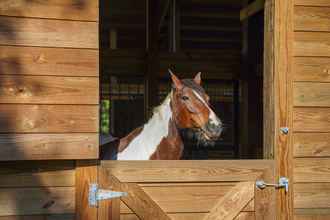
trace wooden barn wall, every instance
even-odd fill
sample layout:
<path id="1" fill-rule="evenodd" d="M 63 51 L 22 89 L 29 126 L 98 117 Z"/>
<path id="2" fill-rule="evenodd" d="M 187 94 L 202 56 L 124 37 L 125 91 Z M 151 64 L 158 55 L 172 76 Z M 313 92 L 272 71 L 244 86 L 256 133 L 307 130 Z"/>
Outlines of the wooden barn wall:
<path id="1" fill-rule="evenodd" d="M 295 5 L 294 28 L 294 82 L 293 86 L 294 92 L 293 106 L 294 104 L 293 127 L 294 177 L 294 206 L 297 219 L 305 220 L 318 219 L 330 219 L 330 109 L 330 1 L 326 0 L 296 0 Z"/>
<path id="2" fill-rule="evenodd" d="M 99 89 L 98 32 L 98 0 L 47 0 L 43 1 L 21 0 L 0 0 L 0 7 L 0 184 L 0 220 L 15 220 L 19 219 L 30 220 L 68 220 L 74 218 L 75 206 L 75 159 L 98 158 L 98 93 Z"/>

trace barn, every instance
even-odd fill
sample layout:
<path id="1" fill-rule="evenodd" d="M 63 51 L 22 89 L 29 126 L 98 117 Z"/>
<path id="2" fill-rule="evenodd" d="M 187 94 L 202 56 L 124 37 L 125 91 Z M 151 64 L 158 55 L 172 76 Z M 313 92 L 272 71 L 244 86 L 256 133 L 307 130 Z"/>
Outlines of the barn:
<path id="1" fill-rule="evenodd" d="M 325 220 L 330 218 L 330 0 L 146 0 L 142 1 L 124 0 L 0 0 L 0 220 L 144 220 L 173 219 L 177 220 L 254 219 L 272 219 Z M 210 97 L 214 110 L 228 126 L 221 140 L 206 146 L 199 144 L 190 130 L 181 131 L 185 144 L 184 160 L 170 161 L 103 161 L 99 159 L 101 135 L 123 136 L 148 120 L 153 110 L 171 89 L 168 67 L 181 78 L 191 78 L 201 70 L 203 86 Z"/>

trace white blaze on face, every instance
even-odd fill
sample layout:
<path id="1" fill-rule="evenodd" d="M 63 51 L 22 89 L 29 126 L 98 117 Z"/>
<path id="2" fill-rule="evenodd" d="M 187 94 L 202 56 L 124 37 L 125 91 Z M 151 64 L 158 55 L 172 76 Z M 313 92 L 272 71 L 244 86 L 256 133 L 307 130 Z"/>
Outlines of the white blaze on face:
<path id="1" fill-rule="evenodd" d="M 206 102 L 197 92 L 193 90 L 193 92 L 198 99 L 208 108 L 209 112 L 209 119 L 210 123 L 215 125 L 218 126 L 222 123 L 221 122 L 219 118 L 218 118 L 214 112 L 209 106 Z"/>

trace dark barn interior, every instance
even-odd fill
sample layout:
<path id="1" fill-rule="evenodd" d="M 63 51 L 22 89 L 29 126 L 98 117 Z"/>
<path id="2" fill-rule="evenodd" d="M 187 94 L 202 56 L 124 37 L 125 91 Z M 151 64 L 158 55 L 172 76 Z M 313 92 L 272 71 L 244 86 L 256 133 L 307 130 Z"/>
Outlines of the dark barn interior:
<path id="1" fill-rule="evenodd" d="M 101 132 L 118 137 L 123 137 L 136 127 L 142 125 L 149 117 L 153 108 L 162 101 L 171 88 L 169 77 L 168 67 L 182 78 L 193 77 L 198 71 L 202 72 L 203 86 L 211 98 L 211 102 L 215 111 L 225 124 L 226 128 L 222 139 L 213 144 L 205 146 L 198 142 L 190 131 L 182 131 L 185 143 L 185 153 L 184 159 L 200 159 L 263 158 L 263 62 L 264 14 L 262 9 L 252 14 L 242 10 L 251 2 L 242 0 L 165 0 L 151 1 L 115 0 L 107 1 L 100 2 L 100 29 L 101 105 Z"/>

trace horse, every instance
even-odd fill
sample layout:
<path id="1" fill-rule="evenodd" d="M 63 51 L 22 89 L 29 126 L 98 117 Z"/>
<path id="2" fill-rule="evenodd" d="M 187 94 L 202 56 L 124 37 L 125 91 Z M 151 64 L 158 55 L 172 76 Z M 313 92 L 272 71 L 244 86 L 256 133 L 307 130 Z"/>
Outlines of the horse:
<path id="1" fill-rule="evenodd" d="M 184 146 L 183 141 L 180 135 L 180 129 L 192 129 L 197 133 L 200 141 L 209 142 L 217 140 L 221 135 L 223 128 L 222 122 L 214 112 L 210 106 L 209 97 L 201 85 L 201 72 L 197 73 L 193 79 L 184 79 L 180 80 L 173 72 L 169 70 L 172 82 L 172 89 L 163 102 L 159 106 L 154 109 L 153 114 L 146 124 L 135 129 L 125 137 L 120 139 L 110 138 L 109 144 L 104 144 L 101 148 L 101 159 L 106 160 L 112 159 L 117 160 L 177 160 L 182 157 Z"/>

